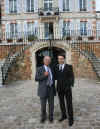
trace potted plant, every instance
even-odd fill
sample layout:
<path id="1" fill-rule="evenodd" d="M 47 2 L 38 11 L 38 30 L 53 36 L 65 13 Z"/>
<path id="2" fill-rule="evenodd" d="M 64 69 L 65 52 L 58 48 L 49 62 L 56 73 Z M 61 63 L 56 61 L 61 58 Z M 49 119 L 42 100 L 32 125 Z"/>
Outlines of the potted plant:
<path id="1" fill-rule="evenodd" d="M 89 35 L 88 40 L 94 40 L 94 36 L 90 36 Z"/>
<path id="2" fill-rule="evenodd" d="M 28 41 L 33 41 L 37 39 L 37 37 L 33 35 L 29 35 L 31 36 L 28 36 Z"/>
<path id="3" fill-rule="evenodd" d="M 82 40 L 82 37 L 80 36 L 78 36 L 77 40 Z"/>

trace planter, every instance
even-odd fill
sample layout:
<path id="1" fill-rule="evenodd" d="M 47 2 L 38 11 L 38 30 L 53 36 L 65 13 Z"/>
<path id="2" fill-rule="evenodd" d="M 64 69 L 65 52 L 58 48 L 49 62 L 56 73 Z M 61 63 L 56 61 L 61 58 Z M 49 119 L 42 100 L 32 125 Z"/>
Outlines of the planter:
<path id="1" fill-rule="evenodd" d="M 94 38 L 95 37 L 92 36 L 88 37 L 88 40 L 94 40 Z"/>
<path id="2" fill-rule="evenodd" d="M 17 42 L 23 42 L 23 39 L 18 39 Z"/>
<path id="3" fill-rule="evenodd" d="M 82 40 L 82 37 L 80 36 L 76 39 L 78 40 Z"/>
<path id="4" fill-rule="evenodd" d="M 37 39 L 37 37 L 36 37 L 32 35 L 28 37 L 28 41 L 33 41 Z"/>
<path id="5" fill-rule="evenodd" d="M 14 41 L 11 39 L 7 39 L 8 44 L 9 43 Z"/>

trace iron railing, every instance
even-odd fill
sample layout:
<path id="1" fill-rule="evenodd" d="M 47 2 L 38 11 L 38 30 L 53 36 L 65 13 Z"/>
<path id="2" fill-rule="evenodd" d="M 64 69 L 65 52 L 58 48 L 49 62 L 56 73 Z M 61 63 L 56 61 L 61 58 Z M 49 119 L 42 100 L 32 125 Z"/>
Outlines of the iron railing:
<path id="1" fill-rule="evenodd" d="M 88 40 L 86 41 L 93 40 L 100 40 L 100 30 L 88 30 L 90 29 L 83 31 L 85 30 L 67 30 L 64 28 L 60 29 L 62 28 L 53 28 L 53 32 L 49 31 L 48 32 L 46 31 L 42 28 L 38 28 L 40 27 L 36 28 L 35 29 L 34 31 L 22 32 L 10 33 L 12 32 L 1 32 L 0 35 L 0 43 L 3 42 L 23 42 L 25 41 L 26 43 L 26 40 L 30 42 L 30 41 L 39 40 L 46 40 L 51 39 L 51 36 L 53 40 L 74 40 L 72 39 L 76 40 L 74 39 L 79 40 Z"/>
<path id="2" fill-rule="evenodd" d="M 59 15 L 59 8 L 57 7 L 53 7 L 51 8 L 39 8 L 38 11 L 38 15 L 41 16 L 46 16 L 55 15 L 53 16 Z"/>

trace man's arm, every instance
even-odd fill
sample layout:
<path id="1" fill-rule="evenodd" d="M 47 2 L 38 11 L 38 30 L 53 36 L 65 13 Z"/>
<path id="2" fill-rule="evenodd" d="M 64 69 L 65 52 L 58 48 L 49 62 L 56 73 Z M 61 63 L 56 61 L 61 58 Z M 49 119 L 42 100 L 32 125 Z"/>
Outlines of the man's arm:
<path id="1" fill-rule="evenodd" d="M 41 68 L 37 68 L 37 71 L 35 77 L 35 81 L 41 81 L 46 79 L 48 77 L 46 76 L 45 76 L 44 72 L 43 74 Z"/>
<path id="2" fill-rule="evenodd" d="M 58 77 L 56 76 L 58 76 L 57 73 L 57 69 L 58 65 L 56 65 L 53 67 L 54 71 L 54 78 L 56 81 Z"/>
<path id="3" fill-rule="evenodd" d="M 70 79 L 72 87 L 74 87 L 74 83 L 75 79 L 73 69 L 73 67 L 74 66 L 70 65 Z"/>

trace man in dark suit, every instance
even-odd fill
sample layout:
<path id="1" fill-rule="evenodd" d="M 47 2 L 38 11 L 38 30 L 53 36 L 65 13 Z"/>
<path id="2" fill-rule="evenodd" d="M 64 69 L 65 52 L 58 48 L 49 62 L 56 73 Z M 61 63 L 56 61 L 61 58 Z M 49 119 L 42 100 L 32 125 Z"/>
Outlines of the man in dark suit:
<path id="1" fill-rule="evenodd" d="M 54 105 L 54 96 L 56 95 L 55 84 L 54 76 L 53 76 L 54 74 L 53 69 L 50 67 L 49 66 L 51 62 L 51 58 L 49 56 L 45 56 L 43 60 L 44 64 L 44 65 L 38 68 L 36 73 L 35 80 L 39 82 L 38 93 L 39 98 L 40 96 L 41 108 L 41 123 L 44 123 L 46 119 L 46 106 L 48 100 L 49 108 L 49 121 L 52 122 L 53 122 Z"/>
<path id="2" fill-rule="evenodd" d="M 60 107 L 62 115 L 60 120 L 59 120 L 60 122 L 66 119 L 67 117 L 67 110 L 65 110 L 68 109 L 68 116 L 69 122 L 69 126 L 72 126 L 74 121 L 73 120 L 73 112 L 72 97 L 72 86 L 74 86 L 74 76 L 73 69 L 72 65 L 65 64 L 65 56 L 63 55 L 59 55 L 58 58 L 58 63 L 60 63 L 56 65 L 55 70 L 55 78 L 57 81 L 57 90 L 59 98 Z M 65 104 L 65 100 L 66 102 L 66 104 Z M 66 106 L 67 103 L 67 109 Z"/>

